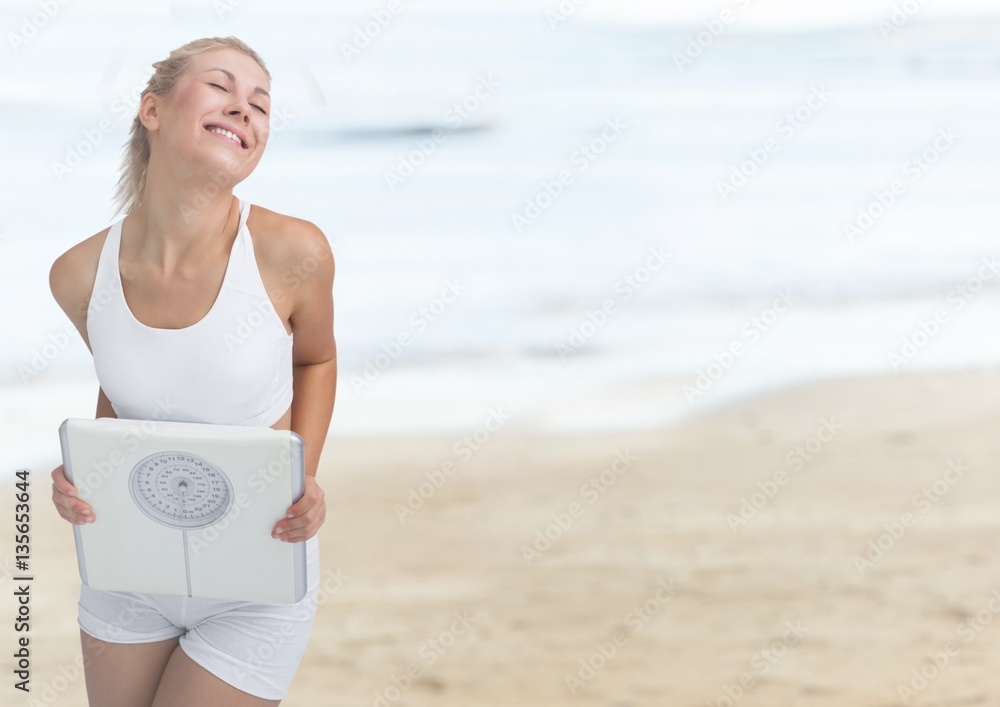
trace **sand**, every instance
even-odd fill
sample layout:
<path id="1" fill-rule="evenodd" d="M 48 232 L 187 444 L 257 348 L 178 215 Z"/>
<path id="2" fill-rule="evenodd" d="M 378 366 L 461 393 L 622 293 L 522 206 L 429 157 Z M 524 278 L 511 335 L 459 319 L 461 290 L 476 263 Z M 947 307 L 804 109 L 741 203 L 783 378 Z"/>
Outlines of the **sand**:
<path id="1" fill-rule="evenodd" d="M 329 498 L 327 521 L 320 532 L 324 584 L 310 645 L 284 705 L 588 706 L 967 705 L 1000 704 L 1000 672 L 993 668 L 1000 646 L 1000 564 L 990 548 L 1000 529 L 1000 479 L 995 429 L 1000 423 L 1000 372 L 971 372 L 822 382 L 757 397 L 664 429 L 561 436 L 502 429 L 465 461 L 452 450 L 461 435 L 378 438 L 330 436 L 318 476 Z M 33 687 L 58 689 L 60 705 L 86 705 L 84 682 L 72 668 L 80 653 L 75 611 L 79 585 L 71 528 L 51 508 L 49 468 L 33 475 Z M 396 515 L 411 490 L 451 459 L 457 468 L 403 523 Z M 11 685 L 12 658 L 4 657 L 0 704 L 24 704 Z M 16 635 L 9 619 L 2 629 L 4 656 L 12 655 Z M 4 527 L 12 528 L 13 493 L 0 506 Z M 12 583 L 5 577 L 0 586 L 12 616 Z M 0 558 L 13 554 L 9 538 Z"/>

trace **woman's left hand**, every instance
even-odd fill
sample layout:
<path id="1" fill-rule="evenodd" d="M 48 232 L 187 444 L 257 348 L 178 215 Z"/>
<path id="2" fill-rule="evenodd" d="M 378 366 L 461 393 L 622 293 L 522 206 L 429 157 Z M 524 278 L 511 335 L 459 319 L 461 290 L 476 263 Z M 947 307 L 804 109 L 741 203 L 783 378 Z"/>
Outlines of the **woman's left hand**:
<path id="1" fill-rule="evenodd" d="M 305 475 L 305 488 L 303 496 L 287 510 L 286 517 L 277 523 L 272 530 L 272 537 L 288 542 L 301 542 L 313 537 L 325 520 L 325 493 L 318 485 L 314 477 L 310 475 Z"/>

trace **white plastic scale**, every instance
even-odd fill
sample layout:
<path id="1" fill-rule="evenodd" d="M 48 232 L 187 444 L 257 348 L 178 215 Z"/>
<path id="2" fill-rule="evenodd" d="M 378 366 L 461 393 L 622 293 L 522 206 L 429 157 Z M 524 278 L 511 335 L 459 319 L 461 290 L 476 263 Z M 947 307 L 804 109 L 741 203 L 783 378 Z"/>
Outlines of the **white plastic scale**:
<path id="1" fill-rule="evenodd" d="M 94 589 L 164 594 L 241 601 L 289 604 L 302 600 L 307 586 L 306 542 L 287 543 L 270 536 L 274 526 L 304 491 L 302 440 L 296 432 L 260 427 L 108 418 L 88 419 L 70 418 L 61 423 L 60 432 L 65 475 L 78 489 L 78 497 L 93 506 L 95 522 L 73 526 L 81 581 Z"/>

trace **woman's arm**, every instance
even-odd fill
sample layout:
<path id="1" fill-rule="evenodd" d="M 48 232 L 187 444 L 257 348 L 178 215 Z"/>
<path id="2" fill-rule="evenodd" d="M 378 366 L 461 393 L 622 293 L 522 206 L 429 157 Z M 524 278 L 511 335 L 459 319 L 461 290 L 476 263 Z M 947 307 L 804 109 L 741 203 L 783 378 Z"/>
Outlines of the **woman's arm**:
<path id="1" fill-rule="evenodd" d="M 316 481 L 319 462 L 332 417 L 337 383 L 337 355 L 333 329 L 333 298 L 332 291 L 335 268 L 333 255 L 328 240 L 321 230 L 309 222 L 299 221 L 295 227 L 293 254 L 285 269 L 293 304 L 290 318 L 293 336 L 293 395 L 290 428 L 303 439 L 306 483 L 304 496 L 291 506 L 285 519 L 274 526 L 275 536 L 287 541 L 298 542 L 314 536 L 325 519 L 324 493 Z"/>
<path id="2" fill-rule="evenodd" d="M 337 367 L 335 348 L 331 359 L 319 362 L 294 365 L 293 380 L 294 395 L 290 428 L 302 437 L 304 444 L 304 462 L 306 475 L 315 478 L 317 473 L 319 461 L 331 420 L 337 381 Z"/>
<path id="3" fill-rule="evenodd" d="M 333 330 L 333 298 L 332 291 L 335 268 L 333 254 L 327 239 L 321 230 L 309 223 L 300 237 L 296 238 L 297 261 L 292 264 L 291 271 L 305 275 L 290 280 L 295 286 L 292 291 L 293 305 L 290 319 L 293 336 L 293 396 L 290 428 L 302 437 L 305 449 L 305 467 L 307 476 L 316 477 L 320 455 L 330 426 L 335 399 L 337 376 L 336 347 Z"/>
<path id="4" fill-rule="evenodd" d="M 99 256 L 104 237 L 108 229 L 74 246 L 59 256 L 50 267 L 49 283 L 52 296 L 78 331 L 87 348 L 91 349 L 86 327 L 87 319 L 87 307 L 91 294 Z M 75 525 L 81 525 L 94 520 L 92 506 L 76 497 L 76 488 L 65 476 L 64 464 L 61 464 L 52 471 L 52 500 L 60 516 Z M 95 417 L 116 417 L 109 400 L 100 386 Z"/>

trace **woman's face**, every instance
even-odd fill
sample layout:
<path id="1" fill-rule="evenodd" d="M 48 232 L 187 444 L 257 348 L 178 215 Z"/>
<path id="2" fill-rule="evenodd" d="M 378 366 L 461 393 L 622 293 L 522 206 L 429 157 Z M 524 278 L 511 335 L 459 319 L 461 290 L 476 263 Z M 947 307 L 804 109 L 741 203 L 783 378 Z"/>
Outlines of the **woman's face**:
<path id="1" fill-rule="evenodd" d="M 146 95 L 140 110 L 141 119 L 150 131 L 151 148 L 162 158 L 178 161 L 170 171 L 181 180 L 196 175 L 208 169 L 212 183 L 231 188 L 251 174 L 261 158 L 268 139 L 271 107 L 268 80 L 260 66 L 249 56 L 233 49 L 223 48 L 203 52 L 195 57 L 178 81 L 174 91 L 166 100 L 155 99 L 155 111 L 146 105 L 153 97 Z M 234 133 L 237 138 L 224 134 L 223 130 Z M 220 180 L 219 170 L 225 173 Z"/>

